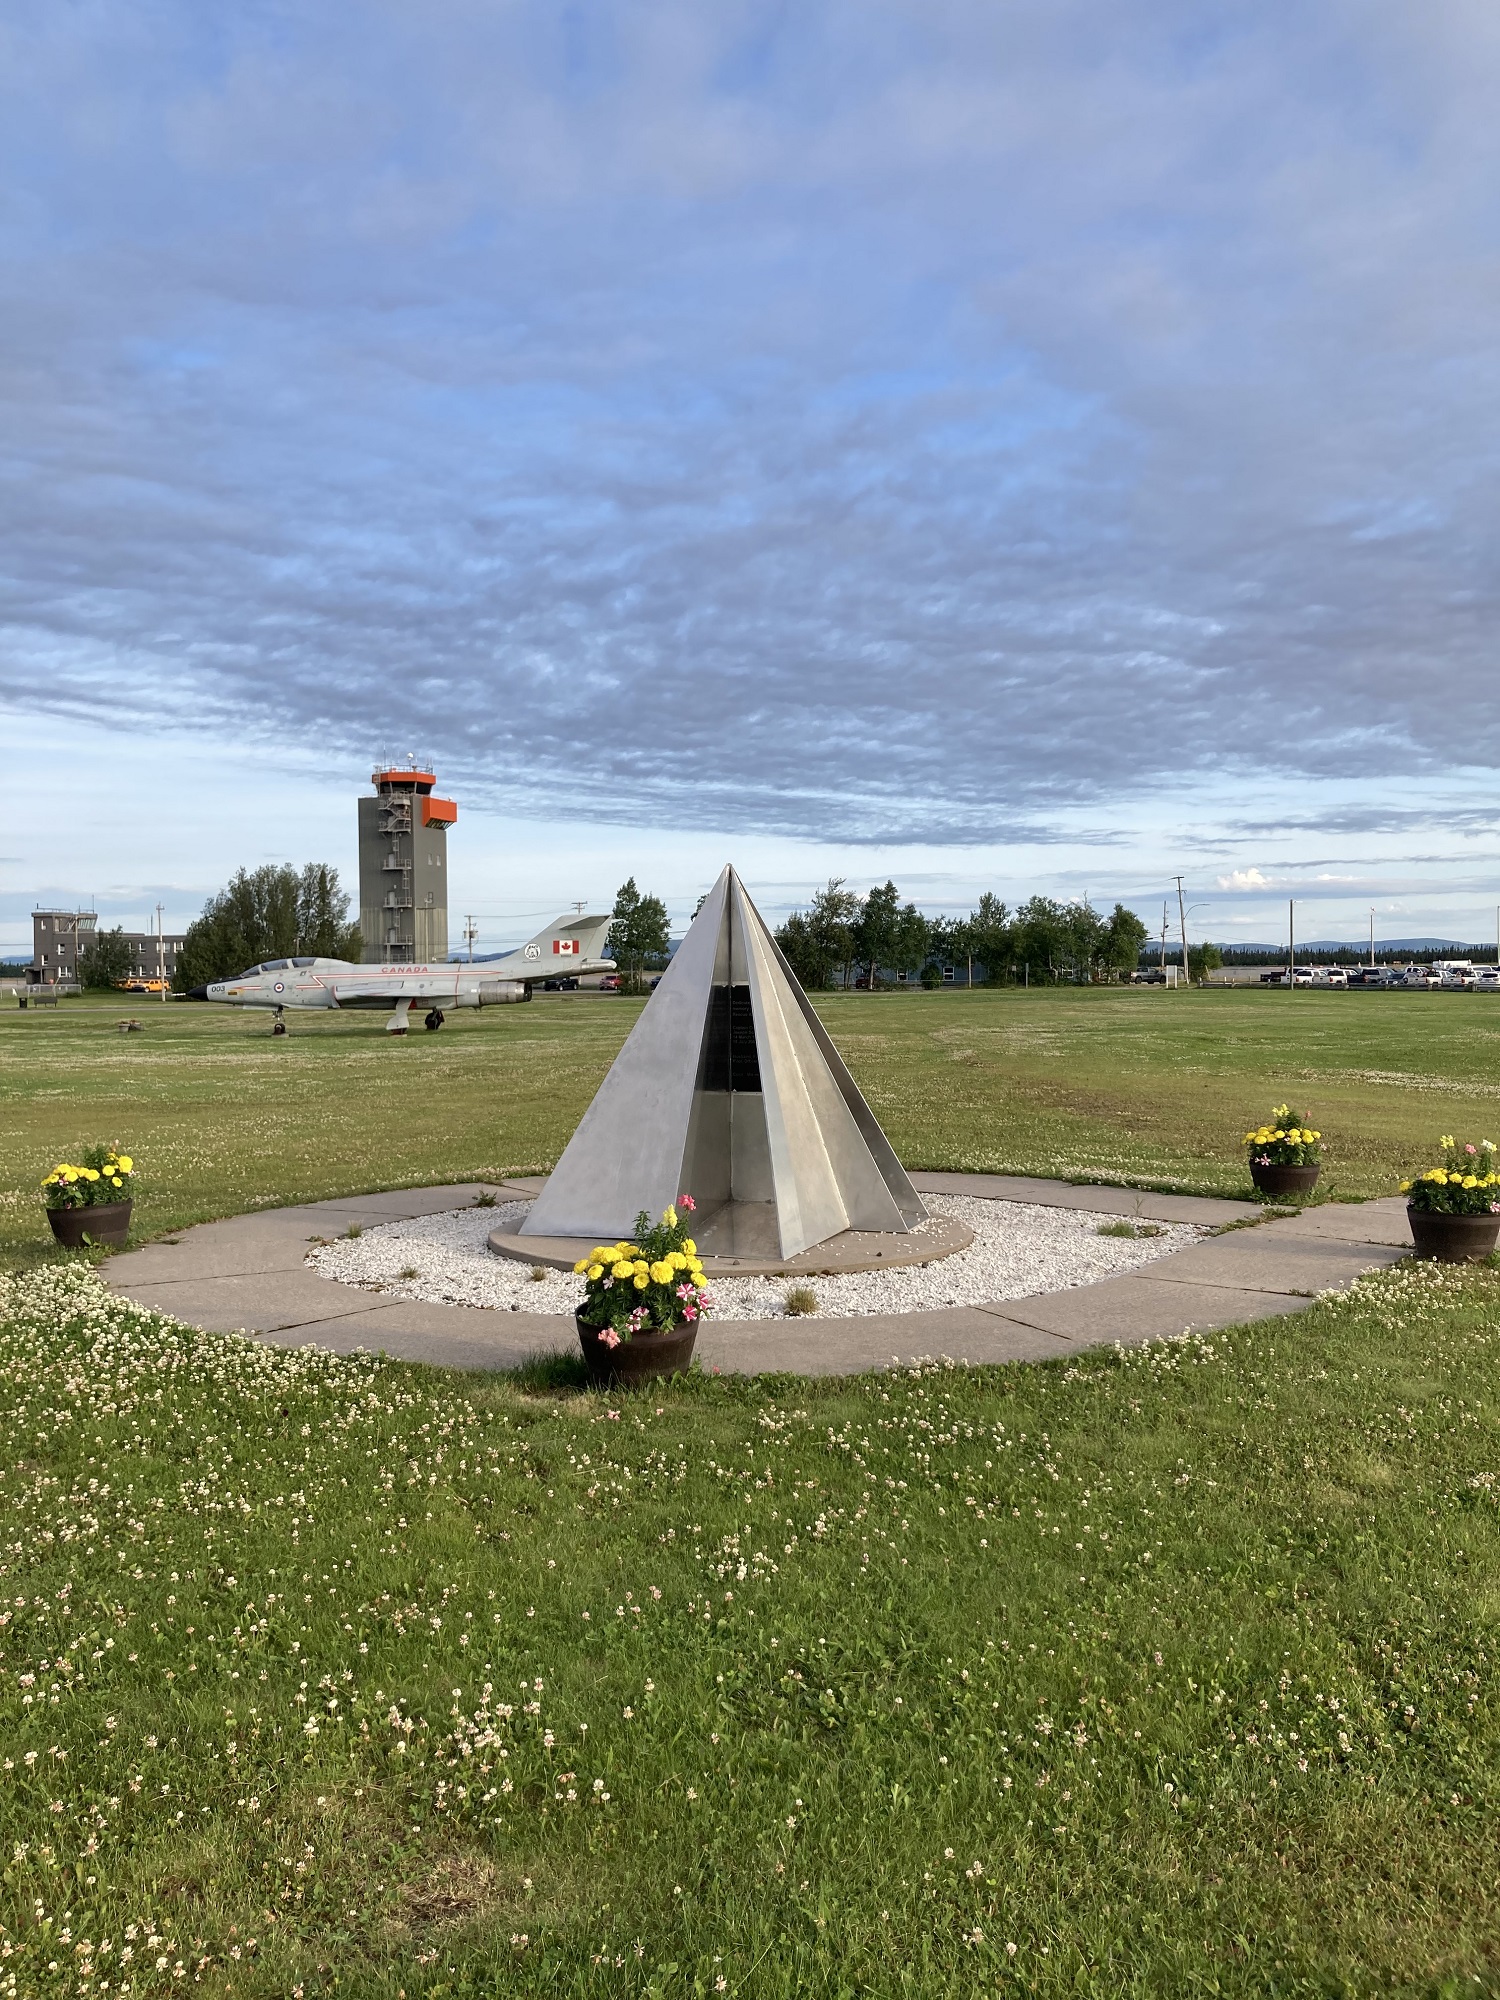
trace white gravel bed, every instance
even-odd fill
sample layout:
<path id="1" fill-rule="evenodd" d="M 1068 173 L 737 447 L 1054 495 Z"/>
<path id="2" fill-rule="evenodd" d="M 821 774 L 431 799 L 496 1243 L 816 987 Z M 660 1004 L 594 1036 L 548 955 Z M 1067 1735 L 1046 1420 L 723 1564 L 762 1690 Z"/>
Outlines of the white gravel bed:
<path id="1" fill-rule="evenodd" d="M 1069 1289 L 1138 1268 L 1201 1239 L 1205 1232 L 1192 1226 L 1133 1222 L 1135 1218 L 963 1196 L 928 1195 L 929 1211 L 959 1219 L 976 1232 L 970 1248 L 928 1265 L 804 1279 L 739 1278 L 710 1280 L 716 1319 L 755 1319 L 785 1316 L 787 1292 L 796 1284 L 812 1288 L 820 1316 L 841 1318 L 979 1304 Z M 572 1274 L 529 1267 L 493 1255 L 486 1244 L 492 1230 L 517 1225 L 530 1204 L 514 1202 L 374 1226 L 315 1249 L 306 1261 L 324 1277 L 397 1299 L 570 1315 L 583 1293 L 583 1281 Z M 1100 1227 L 1114 1221 L 1160 1231 L 1141 1237 L 1100 1235 Z"/>

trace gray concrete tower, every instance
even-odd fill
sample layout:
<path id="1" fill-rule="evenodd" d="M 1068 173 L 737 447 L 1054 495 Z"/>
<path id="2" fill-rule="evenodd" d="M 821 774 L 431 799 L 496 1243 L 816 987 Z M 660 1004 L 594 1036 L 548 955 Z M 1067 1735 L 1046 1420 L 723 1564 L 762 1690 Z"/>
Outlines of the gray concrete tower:
<path id="1" fill-rule="evenodd" d="M 361 797 L 358 803 L 360 915 L 364 962 L 380 964 L 440 964 L 448 959 L 446 833 L 458 815 L 454 802 L 434 796 L 435 775 L 430 771 L 400 767 L 377 769 L 371 774 L 376 796 Z"/>

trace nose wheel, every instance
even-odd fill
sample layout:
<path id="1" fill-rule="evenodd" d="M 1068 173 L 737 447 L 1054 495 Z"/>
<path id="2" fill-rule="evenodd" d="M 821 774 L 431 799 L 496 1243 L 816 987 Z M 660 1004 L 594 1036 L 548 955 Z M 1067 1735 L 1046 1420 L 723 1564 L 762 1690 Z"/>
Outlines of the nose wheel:
<path id="1" fill-rule="evenodd" d="M 273 1036 L 285 1036 L 288 1032 L 282 1009 L 277 1007 L 274 1014 L 273 1024 L 271 1032 Z"/>
<path id="2" fill-rule="evenodd" d="M 445 1015 L 440 1009 L 434 1007 L 425 1016 L 424 1025 L 427 1031 L 436 1031 L 444 1025 Z"/>

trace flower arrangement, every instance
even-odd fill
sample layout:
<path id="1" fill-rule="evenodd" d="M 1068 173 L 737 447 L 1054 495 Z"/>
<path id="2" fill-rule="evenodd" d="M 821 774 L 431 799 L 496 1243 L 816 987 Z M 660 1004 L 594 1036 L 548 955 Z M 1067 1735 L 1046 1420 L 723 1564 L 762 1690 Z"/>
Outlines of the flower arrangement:
<path id="1" fill-rule="evenodd" d="M 60 1163 L 42 1180 L 45 1207 L 58 1210 L 85 1208 L 129 1201 L 133 1198 L 134 1163 L 131 1156 L 101 1145 L 89 1148 L 83 1155 L 81 1164 Z"/>
<path id="2" fill-rule="evenodd" d="M 1245 1134 L 1244 1142 L 1251 1150 L 1251 1164 L 1261 1166 L 1310 1166 L 1320 1164 L 1318 1145 L 1322 1135 L 1308 1124 L 1300 1114 L 1286 1103 L 1274 1109 L 1267 1123 Z"/>
<path id="3" fill-rule="evenodd" d="M 1408 1195 L 1410 1206 L 1420 1211 L 1449 1215 L 1484 1216 L 1500 1213 L 1500 1173 L 1496 1173 L 1496 1146 L 1491 1140 L 1460 1145 L 1451 1134 L 1440 1139 L 1444 1163 L 1401 1183 L 1401 1192 Z"/>
<path id="4" fill-rule="evenodd" d="M 614 1348 L 638 1334 L 666 1332 L 699 1319 L 711 1304 L 696 1246 L 679 1211 L 690 1215 L 696 1205 L 689 1194 L 664 1210 L 660 1223 L 653 1227 L 645 1209 L 636 1218 L 633 1240 L 597 1247 L 573 1267 L 586 1281 L 585 1297 L 578 1314 L 581 1323 L 595 1330 L 604 1346 Z"/>

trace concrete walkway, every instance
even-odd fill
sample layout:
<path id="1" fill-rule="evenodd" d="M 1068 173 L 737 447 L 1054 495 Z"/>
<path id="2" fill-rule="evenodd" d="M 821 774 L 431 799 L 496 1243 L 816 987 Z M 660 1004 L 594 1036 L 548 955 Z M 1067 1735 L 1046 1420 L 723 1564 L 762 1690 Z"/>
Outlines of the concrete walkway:
<path id="1" fill-rule="evenodd" d="M 985 1306 L 854 1318 L 707 1322 L 696 1349 L 704 1367 L 727 1372 L 852 1373 L 922 1356 L 946 1356 L 974 1363 L 1043 1359 L 1101 1344 L 1134 1343 L 1302 1310 L 1314 1295 L 1410 1254 L 1404 1201 L 1398 1197 L 1357 1205 L 1332 1204 L 1196 1244 L 1131 1273 L 1073 1289 Z M 535 1193 L 539 1181 L 528 1180 L 396 1191 L 266 1211 L 202 1225 L 105 1262 L 101 1276 L 122 1295 L 212 1331 L 247 1331 L 280 1345 L 318 1344 L 342 1353 L 362 1348 L 435 1365 L 503 1370 L 543 1351 L 577 1351 L 572 1321 L 558 1316 L 409 1302 L 384 1303 L 371 1294 L 322 1278 L 304 1263 L 312 1241 L 362 1227 L 465 1207 L 483 1193 L 504 1200 Z M 918 1189 L 1220 1227 L 1262 1215 L 1256 1205 L 1000 1175 L 913 1174 Z"/>

